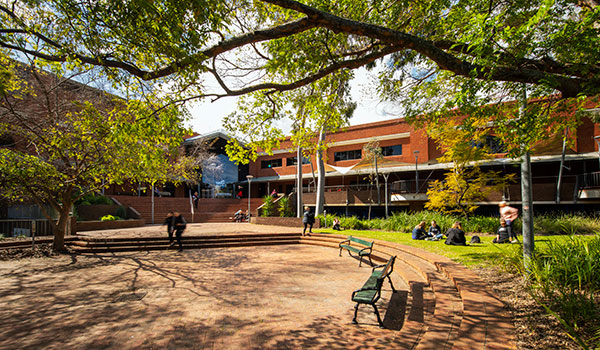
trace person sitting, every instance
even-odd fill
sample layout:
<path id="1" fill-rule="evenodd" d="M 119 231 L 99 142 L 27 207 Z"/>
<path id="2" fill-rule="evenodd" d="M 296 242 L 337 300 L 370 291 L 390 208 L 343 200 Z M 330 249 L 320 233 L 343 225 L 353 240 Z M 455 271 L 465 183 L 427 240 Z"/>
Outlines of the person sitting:
<path id="1" fill-rule="evenodd" d="M 510 232 L 509 228 L 505 219 L 500 219 L 500 227 L 498 228 L 496 238 L 493 239 L 492 243 L 509 243 L 510 241 Z"/>
<path id="2" fill-rule="evenodd" d="M 341 231 L 340 221 L 337 217 L 333 219 L 333 224 L 332 229 L 335 230 Z"/>
<path id="3" fill-rule="evenodd" d="M 443 236 L 441 229 L 434 219 L 431 221 L 431 225 L 429 228 L 427 233 L 429 237 L 425 239 L 430 240 L 436 240 L 434 241 L 440 240 Z"/>
<path id="4" fill-rule="evenodd" d="M 465 232 L 463 231 L 461 223 L 457 221 L 451 226 L 453 227 L 449 229 L 446 234 L 447 238 L 445 242 L 445 244 L 450 245 L 460 245 L 465 246 L 466 244 Z"/>
<path id="5" fill-rule="evenodd" d="M 235 212 L 234 217 L 234 221 L 237 222 L 242 222 L 244 218 L 244 215 L 241 209 L 239 209 L 239 210 Z"/>
<path id="6" fill-rule="evenodd" d="M 426 221 L 422 221 L 417 225 L 415 226 L 412 232 L 412 239 L 415 240 L 423 240 L 428 237 L 427 233 L 425 230 Z"/>

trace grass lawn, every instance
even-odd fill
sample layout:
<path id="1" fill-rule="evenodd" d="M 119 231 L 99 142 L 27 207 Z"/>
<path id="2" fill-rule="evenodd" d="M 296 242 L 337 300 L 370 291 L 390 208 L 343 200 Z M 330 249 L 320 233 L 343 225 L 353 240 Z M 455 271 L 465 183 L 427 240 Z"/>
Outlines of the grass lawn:
<path id="1" fill-rule="evenodd" d="M 393 232 L 385 231 L 353 230 L 336 231 L 331 229 L 317 229 L 313 232 L 338 234 L 382 240 L 393 242 L 415 247 L 421 248 L 430 252 L 445 256 L 466 266 L 486 266 L 498 264 L 502 257 L 504 252 L 509 250 L 516 249 L 522 250 L 521 244 L 493 244 L 492 241 L 496 235 L 479 235 L 482 244 L 470 244 L 466 246 L 454 246 L 444 244 L 444 240 L 436 241 L 432 241 L 412 240 L 410 233 Z M 546 236 L 535 236 L 535 248 L 542 248 L 549 242 L 563 242 L 569 240 L 571 236 L 565 235 L 550 235 Z M 576 235 L 584 239 L 592 239 L 595 235 Z M 467 235 L 467 241 L 468 243 L 473 235 Z M 521 243 L 522 237 L 518 237 Z"/>

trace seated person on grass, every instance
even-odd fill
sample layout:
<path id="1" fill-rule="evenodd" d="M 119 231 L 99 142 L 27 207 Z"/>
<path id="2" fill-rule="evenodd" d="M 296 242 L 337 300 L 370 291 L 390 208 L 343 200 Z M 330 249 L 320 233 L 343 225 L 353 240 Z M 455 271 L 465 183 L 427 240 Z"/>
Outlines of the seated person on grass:
<path id="1" fill-rule="evenodd" d="M 492 243 L 510 243 L 510 233 L 509 228 L 505 219 L 500 219 L 500 226 L 497 231 L 497 237 L 493 239 Z"/>
<path id="2" fill-rule="evenodd" d="M 417 225 L 415 226 L 412 232 L 412 239 L 415 240 L 423 240 L 428 237 L 427 233 L 425 230 L 426 221 L 422 221 Z"/>
<path id="3" fill-rule="evenodd" d="M 428 235 L 429 237 L 425 239 L 428 240 L 436 240 L 434 241 L 440 240 L 443 236 L 441 229 L 437 224 L 435 220 L 431 220 L 431 225 L 428 230 Z"/>
<path id="4" fill-rule="evenodd" d="M 340 221 L 337 217 L 333 219 L 333 224 L 332 229 L 335 230 L 341 231 Z"/>
<path id="5" fill-rule="evenodd" d="M 446 234 L 447 238 L 445 242 L 445 244 L 450 245 L 460 245 L 465 246 L 466 244 L 465 232 L 463 231 L 461 223 L 457 221 L 451 226 L 453 227 L 449 229 Z"/>

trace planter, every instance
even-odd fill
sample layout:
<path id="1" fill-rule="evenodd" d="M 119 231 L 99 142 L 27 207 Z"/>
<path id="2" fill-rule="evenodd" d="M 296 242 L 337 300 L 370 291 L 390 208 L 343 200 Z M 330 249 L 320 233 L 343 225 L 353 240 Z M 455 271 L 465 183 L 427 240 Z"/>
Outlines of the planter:
<path id="1" fill-rule="evenodd" d="M 141 227 L 145 225 L 144 219 L 137 219 L 135 220 L 126 220 L 104 221 L 82 221 L 76 222 L 76 225 L 72 229 L 72 233 L 87 231 L 103 230 L 116 229 L 137 227 Z"/>
<path id="2" fill-rule="evenodd" d="M 303 227 L 302 218 L 290 217 L 251 217 L 251 224 L 272 225 L 276 226 L 297 227 Z M 317 221 L 313 224 L 313 228 L 320 228 L 320 220 L 315 220 Z"/>

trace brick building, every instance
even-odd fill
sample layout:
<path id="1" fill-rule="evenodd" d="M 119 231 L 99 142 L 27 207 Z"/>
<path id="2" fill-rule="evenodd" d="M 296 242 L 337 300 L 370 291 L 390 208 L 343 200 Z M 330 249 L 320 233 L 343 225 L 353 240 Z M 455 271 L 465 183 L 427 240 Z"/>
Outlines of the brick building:
<path id="1" fill-rule="evenodd" d="M 430 181 L 442 178 L 445 171 L 451 168 L 451 164 L 437 161 L 441 154 L 436 143 L 421 130 L 416 130 L 401 118 L 385 121 L 352 126 L 340 132 L 327 136 L 326 168 L 325 207 L 327 211 L 342 215 L 366 216 L 369 205 L 375 216 L 384 216 L 386 197 L 389 211 L 421 210 L 427 199 L 426 192 Z M 558 187 L 559 172 L 561 165 L 562 143 L 561 135 L 549 136 L 547 140 L 537 145 L 532 156 L 533 194 L 534 204 L 537 211 L 595 211 L 600 199 L 600 154 L 598 150 L 600 130 L 599 125 L 584 117 L 577 130 L 569 133 L 573 143 L 566 151 L 562 178 Z M 272 155 L 262 154 L 249 167 L 249 173 L 254 176 L 252 180 L 252 196 L 265 196 L 275 189 L 280 193 L 291 194 L 296 189 L 296 150 L 287 138 L 282 141 L 280 149 L 274 151 Z M 495 159 L 487 162 L 482 168 L 517 174 L 517 183 L 508 186 L 501 192 L 492 193 L 480 207 L 480 213 L 497 213 L 497 202 L 506 200 L 519 207 L 521 201 L 519 160 L 506 158 L 499 147 Z M 311 160 L 305 159 L 303 166 L 303 203 L 313 206 L 316 200 L 316 163 L 313 155 Z M 377 164 L 380 185 L 379 196 L 375 187 L 368 178 L 369 174 L 374 174 L 373 163 L 364 159 L 363 146 L 371 141 L 378 141 L 384 156 Z"/>

